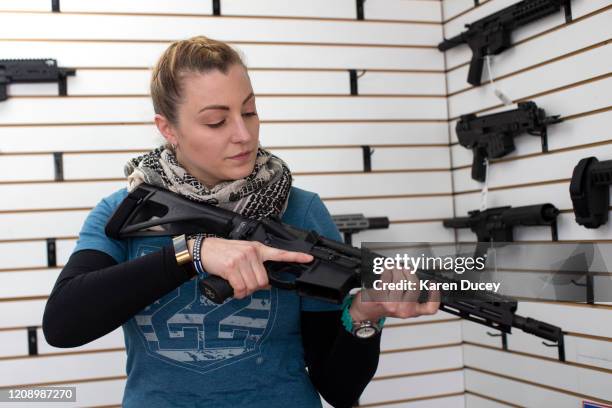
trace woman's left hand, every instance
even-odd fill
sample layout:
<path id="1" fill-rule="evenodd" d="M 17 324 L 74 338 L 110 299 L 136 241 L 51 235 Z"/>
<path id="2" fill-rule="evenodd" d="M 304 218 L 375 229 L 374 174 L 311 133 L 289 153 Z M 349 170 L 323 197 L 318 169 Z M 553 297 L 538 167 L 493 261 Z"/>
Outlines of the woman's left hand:
<path id="1" fill-rule="evenodd" d="M 423 315 L 434 315 L 438 310 L 440 305 L 439 298 L 439 292 L 435 291 L 429 291 L 429 300 L 424 303 L 419 303 L 418 300 L 420 294 L 420 290 L 404 291 L 377 291 L 373 289 L 363 289 L 355 295 L 349 311 L 354 321 L 363 321 L 365 320 L 376 321 L 383 317 L 407 318 L 416 317 Z M 416 275 L 395 269 L 387 271 L 382 275 L 388 275 L 383 281 L 399 282 L 404 279 L 419 283 Z M 366 296 L 366 300 L 362 300 L 362 293 L 364 290 L 368 291 L 368 296 Z"/>

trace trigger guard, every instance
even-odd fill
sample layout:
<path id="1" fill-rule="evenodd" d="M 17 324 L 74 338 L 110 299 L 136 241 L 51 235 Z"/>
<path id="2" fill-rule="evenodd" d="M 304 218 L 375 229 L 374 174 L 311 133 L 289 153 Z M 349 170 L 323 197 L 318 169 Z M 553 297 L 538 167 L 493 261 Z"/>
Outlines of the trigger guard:
<path id="1" fill-rule="evenodd" d="M 296 275 L 297 278 L 301 273 L 297 274 L 295 269 L 302 269 L 302 272 L 305 268 L 301 265 L 289 264 L 281 262 L 272 262 L 268 261 L 265 266 L 269 273 L 268 275 L 268 279 L 271 285 L 278 288 L 290 290 L 295 290 L 297 287 L 295 281 L 292 281 L 280 279 L 275 276 L 276 274 L 284 272 L 289 274 Z"/>

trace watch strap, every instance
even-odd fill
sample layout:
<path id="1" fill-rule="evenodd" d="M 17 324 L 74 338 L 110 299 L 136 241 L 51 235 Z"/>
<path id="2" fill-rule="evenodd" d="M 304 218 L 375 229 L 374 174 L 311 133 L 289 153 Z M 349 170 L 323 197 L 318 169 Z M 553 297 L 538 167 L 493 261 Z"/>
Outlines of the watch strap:
<path id="1" fill-rule="evenodd" d="M 181 266 L 186 264 L 192 261 L 192 258 L 189 252 L 187 244 L 186 235 L 185 234 L 176 236 L 172 239 L 174 248 L 177 265 Z"/>

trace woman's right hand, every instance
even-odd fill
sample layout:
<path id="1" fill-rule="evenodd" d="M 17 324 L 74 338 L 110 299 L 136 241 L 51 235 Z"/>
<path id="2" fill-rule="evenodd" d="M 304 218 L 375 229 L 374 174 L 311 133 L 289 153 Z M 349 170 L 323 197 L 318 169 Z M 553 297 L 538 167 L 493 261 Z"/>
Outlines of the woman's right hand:
<path id="1" fill-rule="evenodd" d="M 241 299 L 248 296 L 258 290 L 270 288 L 267 273 L 262 262 L 269 261 L 274 261 L 307 263 L 313 261 L 313 256 L 305 253 L 282 250 L 265 245 L 259 242 L 226 239 L 214 237 L 208 237 L 203 240 L 201 251 L 201 259 L 203 268 L 207 273 L 216 275 L 228 281 L 234 290 L 234 298 Z M 193 249 L 193 240 L 189 240 L 188 245 L 191 254 Z"/>

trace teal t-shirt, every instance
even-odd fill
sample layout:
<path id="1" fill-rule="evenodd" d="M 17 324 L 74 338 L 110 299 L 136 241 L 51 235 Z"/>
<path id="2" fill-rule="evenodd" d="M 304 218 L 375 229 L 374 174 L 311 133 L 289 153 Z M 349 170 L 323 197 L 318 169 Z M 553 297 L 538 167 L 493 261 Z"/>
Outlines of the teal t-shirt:
<path id="1" fill-rule="evenodd" d="M 127 355 L 127 377 L 122 406 L 155 408 L 162 407 L 281 407 L 304 408 L 321 407 L 320 397 L 306 373 L 300 329 L 300 311 L 340 310 L 341 305 L 300 297 L 295 292 L 274 288 L 258 291 L 243 299 L 230 298 L 220 305 L 211 302 L 199 293 L 195 279 L 191 279 L 146 307 L 122 325 Z M 171 237 L 155 237 L 114 240 L 105 235 L 104 228 L 113 211 L 128 194 L 124 188 L 101 200 L 88 216 L 82 228 L 74 252 L 85 249 L 100 250 L 110 255 L 119 263 L 156 251 L 171 243 Z M 343 241 L 327 209 L 317 194 L 292 187 L 287 208 L 282 218 L 283 222 L 299 228 L 313 230 L 330 239 Z"/>

